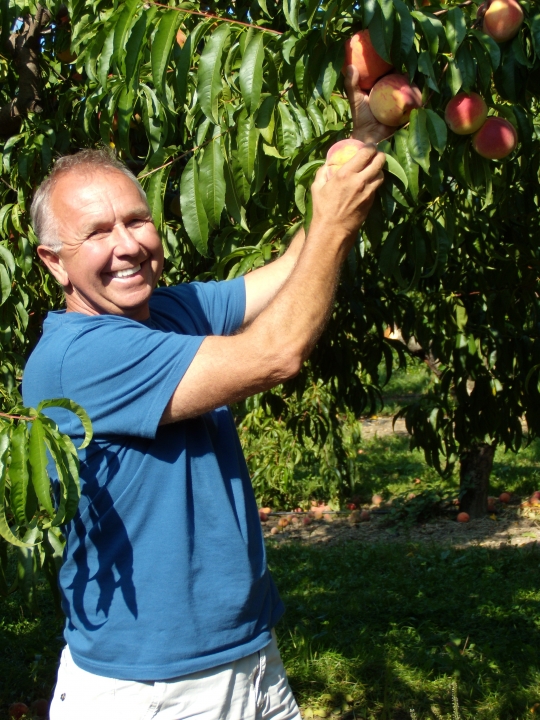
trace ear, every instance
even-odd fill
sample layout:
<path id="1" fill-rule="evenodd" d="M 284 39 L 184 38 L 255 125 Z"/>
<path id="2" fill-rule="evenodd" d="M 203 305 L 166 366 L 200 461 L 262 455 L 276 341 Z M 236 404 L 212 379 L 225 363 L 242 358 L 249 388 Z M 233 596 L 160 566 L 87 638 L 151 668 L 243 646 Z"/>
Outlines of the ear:
<path id="1" fill-rule="evenodd" d="M 58 253 L 54 252 L 48 247 L 44 245 L 38 245 L 37 252 L 41 260 L 59 283 L 65 290 L 70 284 L 69 278 L 64 266 L 63 262 Z"/>

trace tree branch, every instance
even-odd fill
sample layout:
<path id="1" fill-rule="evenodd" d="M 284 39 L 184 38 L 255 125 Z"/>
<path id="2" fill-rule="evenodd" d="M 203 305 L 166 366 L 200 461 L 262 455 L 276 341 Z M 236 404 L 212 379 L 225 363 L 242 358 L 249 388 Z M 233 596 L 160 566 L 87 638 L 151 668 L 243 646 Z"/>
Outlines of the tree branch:
<path id="1" fill-rule="evenodd" d="M 41 82 L 39 66 L 40 42 L 41 28 L 51 19 L 47 10 L 38 3 L 35 19 L 28 15 L 23 18 L 23 27 L 17 32 L 12 34 L 6 44 L 6 50 L 11 57 L 14 65 L 19 74 L 19 91 L 16 98 L 0 108 L 0 136 L 10 136 L 18 132 L 22 118 L 29 112 L 42 112 L 41 97 Z"/>

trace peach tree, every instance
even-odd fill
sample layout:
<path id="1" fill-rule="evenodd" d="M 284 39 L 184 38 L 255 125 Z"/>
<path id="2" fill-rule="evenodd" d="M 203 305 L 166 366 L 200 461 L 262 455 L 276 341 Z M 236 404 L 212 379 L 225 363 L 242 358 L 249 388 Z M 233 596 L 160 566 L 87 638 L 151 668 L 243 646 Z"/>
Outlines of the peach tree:
<path id="1" fill-rule="evenodd" d="M 332 321 L 306 368 L 296 380 L 260 399 L 265 413 L 284 414 L 291 393 L 300 398 L 306 388 L 325 387 L 325 411 L 317 414 L 286 412 L 290 427 L 323 443 L 332 438 L 337 463 L 347 460 L 339 444 L 339 413 L 372 410 L 395 361 L 409 353 L 431 364 L 437 382 L 418 402 L 403 409 L 413 446 L 423 448 L 427 460 L 444 475 L 461 462 L 462 506 L 475 516 L 486 511 L 487 484 L 495 446 L 518 450 L 523 440 L 520 418 L 526 418 L 530 438 L 539 432 L 540 343 L 537 313 L 539 150 L 536 121 L 540 84 L 540 8 L 536 2 L 509 0 L 416 5 L 408 0 L 327 0 L 262 0 L 208 3 L 98 0 L 40 3 L 2 0 L 1 12 L 0 133 L 3 138 L 0 192 L 0 370 L 3 379 L 0 429 L 2 508 L 0 555 L 6 568 L 5 541 L 23 543 L 21 562 L 28 569 L 46 562 L 42 551 L 52 531 L 75 510 L 58 517 L 58 504 L 76 496 L 76 451 L 39 410 L 21 408 L 18 387 L 25 358 L 37 339 L 45 311 L 62 303 L 58 289 L 36 261 L 28 210 L 34 188 L 48 172 L 56 156 L 101 143 L 111 146 L 142 181 L 168 256 L 164 283 L 211 278 L 233 278 L 272 260 L 310 218 L 310 184 L 330 145 L 352 133 L 352 121 L 342 76 L 347 42 L 358 30 L 368 31 L 371 48 L 383 65 L 382 83 L 392 74 L 414 90 L 415 101 L 378 146 L 387 154 L 387 179 L 346 263 Z M 486 114 L 475 134 L 463 133 L 465 112 L 458 101 L 478 96 Z M 63 478 L 56 503 L 44 481 L 45 446 Z M 501 160 L 500 135 L 492 133 L 495 118 L 513 140 Z M 352 471 L 343 470 L 334 492 L 346 495 Z M 254 428 L 263 421 L 246 409 L 244 420 Z M 43 427 L 42 444 L 31 438 Z"/>

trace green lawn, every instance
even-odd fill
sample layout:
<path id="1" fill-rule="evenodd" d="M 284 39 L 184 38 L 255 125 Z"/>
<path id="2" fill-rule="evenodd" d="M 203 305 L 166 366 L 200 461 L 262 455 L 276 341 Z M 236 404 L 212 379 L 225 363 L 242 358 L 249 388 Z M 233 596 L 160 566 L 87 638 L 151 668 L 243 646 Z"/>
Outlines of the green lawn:
<path id="1" fill-rule="evenodd" d="M 348 704 L 358 718 L 408 718 L 411 707 L 419 718 L 433 718 L 430 707 L 434 704 L 445 717 L 451 711 L 451 681 L 456 678 L 461 718 L 481 720 L 514 720 L 531 717 L 530 708 L 540 700 L 540 553 L 537 548 L 493 550 L 474 548 L 462 551 L 433 547 L 392 545 L 369 547 L 351 543 L 342 546 L 318 549 L 289 545 L 269 547 L 269 559 L 274 576 L 288 609 L 278 628 L 280 644 L 294 691 L 303 708 L 342 712 Z"/>

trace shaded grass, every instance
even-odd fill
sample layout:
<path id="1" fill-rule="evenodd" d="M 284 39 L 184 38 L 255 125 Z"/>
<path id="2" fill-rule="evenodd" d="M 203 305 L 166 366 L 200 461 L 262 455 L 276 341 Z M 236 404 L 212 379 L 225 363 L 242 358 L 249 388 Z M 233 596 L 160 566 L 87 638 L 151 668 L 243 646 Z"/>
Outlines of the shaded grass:
<path id="1" fill-rule="evenodd" d="M 16 592 L 6 598 L 0 598 L 0 717 L 7 717 L 7 709 L 12 702 L 22 701 L 29 705 L 36 699 L 49 698 L 55 681 L 56 671 L 60 651 L 64 644 L 61 634 L 64 620 L 56 615 L 51 595 L 47 585 L 43 583 L 38 586 L 37 599 L 40 614 L 36 617 L 28 617 L 21 600 L 20 593 Z"/>
<path id="2" fill-rule="evenodd" d="M 463 550 L 399 545 L 366 547 L 350 544 L 324 549 L 294 545 L 269 546 L 269 559 L 273 574 L 288 609 L 277 629 L 283 656 L 296 697 L 304 707 L 343 708 L 348 695 L 359 718 L 407 718 L 412 707 L 420 718 L 433 717 L 429 708 L 434 703 L 444 714 L 451 711 L 450 689 L 453 678 L 457 679 L 462 718 L 485 720 L 514 720 L 531 716 L 529 710 L 540 698 L 540 599 L 539 550 L 512 548 L 496 550 L 473 548 Z"/>

